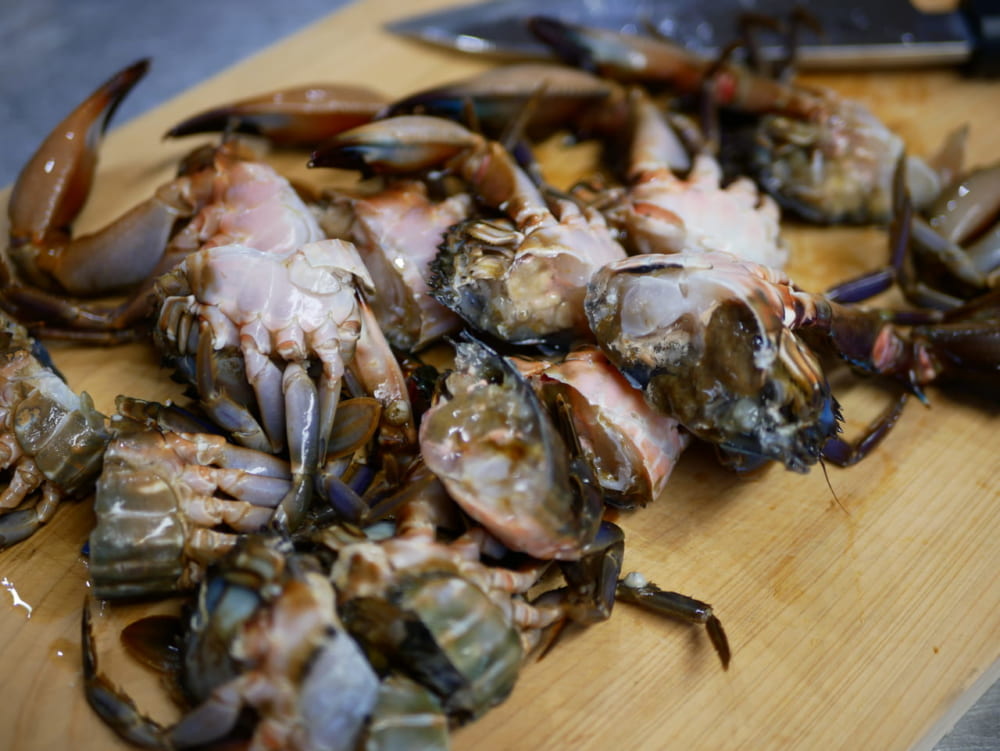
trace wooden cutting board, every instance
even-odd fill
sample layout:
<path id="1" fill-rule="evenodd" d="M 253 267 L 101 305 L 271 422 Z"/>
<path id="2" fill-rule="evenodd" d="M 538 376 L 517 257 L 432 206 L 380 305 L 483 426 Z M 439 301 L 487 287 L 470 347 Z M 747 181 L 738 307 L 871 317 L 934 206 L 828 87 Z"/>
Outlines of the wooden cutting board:
<path id="1" fill-rule="evenodd" d="M 460 749 L 809 749 L 929 749 L 968 705 L 1000 674 L 1000 487 L 997 442 L 1000 420 L 996 405 L 930 389 L 931 408 L 909 405 L 895 431 L 875 454 L 854 469 L 796 475 L 774 466 L 748 479 L 718 468 L 709 451 L 694 449 L 684 456 L 664 497 L 640 512 L 619 517 L 628 537 L 626 568 L 713 603 L 733 643 L 733 666 L 724 672 L 702 632 L 619 605 L 609 622 L 569 633 L 543 661 L 526 666 L 511 698 L 481 720 L 455 734 L 454 747 Z M 178 158 L 204 138 L 164 144 L 159 137 L 171 124 L 211 104 L 291 84 L 330 80 L 366 83 L 393 97 L 484 69 L 490 63 L 426 48 L 391 36 L 380 25 L 395 16 L 443 5 L 442 0 L 361 0 L 112 133 L 102 153 L 98 183 L 79 230 L 92 229 L 136 202 L 168 178 Z M 36 536 L 0 555 L 0 747 L 28 751 L 71 747 L 83 751 L 124 747 L 86 706 L 81 685 L 79 623 L 87 572 L 80 550 L 93 521 L 87 502 L 68 505 Z M 969 164 L 991 162 L 1000 152 L 1000 85 L 942 71 L 810 78 L 866 102 L 906 139 L 912 153 L 931 153 L 951 128 L 970 123 Z M 53 346 L 53 355 L 74 389 L 88 391 L 106 412 L 118 393 L 159 399 L 178 395 L 148 343 L 106 349 Z M 880 264 L 886 255 L 885 234 L 878 229 L 788 229 L 794 278 L 813 290 Z M 103 667 L 157 718 L 167 721 L 176 715 L 157 680 L 119 651 L 115 634 L 143 608 L 107 607 L 97 619 Z M 859 428 L 885 405 L 886 393 L 845 378 L 839 389 L 851 429 Z M 572 177 L 587 149 L 562 154 L 550 148 L 546 165 L 555 181 Z M 333 178 L 329 172 L 308 172 L 299 156 L 281 162 L 297 176 L 319 185 Z"/>

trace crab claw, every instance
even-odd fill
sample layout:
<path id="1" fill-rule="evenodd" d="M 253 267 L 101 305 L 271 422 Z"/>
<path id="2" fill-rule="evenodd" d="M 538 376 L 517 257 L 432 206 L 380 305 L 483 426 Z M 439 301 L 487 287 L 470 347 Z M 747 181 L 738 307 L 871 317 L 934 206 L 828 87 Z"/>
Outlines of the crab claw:
<path id="1" fill-rule="evenodd" d="M 165 135 L 175 137 L 201 133 L 223 131 L 231 128 L 238 132 L 261 135 L 273 143 L 284 146 L 312 146 L 336 134 L 371 121 L 387 103 L 381 94 L 364 87 L 341 84 L 317 84 L 299 86 L 250 97 L 196 114 L 171 128 Z"/>
<path id="2" fill-rule="evenodd" d="M 12 244 L 45 242 L 54 229 L 58 231 L 69 226 L 81 210 L 91 187 L 95 171 L 98 145 L 110 119 L 120 102 L 149 69 L 150 60 L 143 59 L 117 73 L 67 116 L 48 136 L 20 173 L 12 191 L 8 208 Z"/>
<path id="3" fill-rule="evenodd" d="M 525 135 L 533 139 L 543 139 L 561 128 L 569 127 L 578 132 L 606 132 L 623 123 L 626 115 L 622 90 L 612 83 L 586 72 L 562 65 L 549 63 L 523 63 L 498 67 L 460 81 L 423 90 L 399 100 L 388 107 L 384 114 L 390 116 L 414 113 L 426 114 L 464 122 L 470 113 L 488 136 L 498 138 L 506 131 L 509 125 L 527 112 L 527 121 L 524 126 Z"/>
<path id="4" fill-rule="evenodd" d="M 324 146 L 313 153 L 309 163 L 309 167 L 330 167 L 359 170 L 367 174 L 374 172 L 396 174 L 418 171 L 440 166 L 449 160 L 482 144 L 483 138 L 458 124 L 441 118 L 418 115 L 403 115 L 360 126 L 336 136 Z"/>
<path id="5" fill-rule="evenodd" d="M 133 288 L 158 271 L 176 221 L 194 214 L 210 181 L 186 174 L 162 186 L 156 193 L 98 232 L 73 239 L 70 228 L 83 207 L 93 183 L 99 142 L 117 105 L 148 70 L 149 60 L 142 60 L 121 71 L 96 90 L 51 132 L 19 175 L 9 201 L 10 234 L 8 251 L 0 260 L 0 305 L 15 317 L 25 321 L 43 322 L 47 333 L 72 338 L 116 339 L 132 335 L 127 330 L 149 310 L 143 289 L 121 304 L 86 303 L 77 298 L 107 295 Z"/>

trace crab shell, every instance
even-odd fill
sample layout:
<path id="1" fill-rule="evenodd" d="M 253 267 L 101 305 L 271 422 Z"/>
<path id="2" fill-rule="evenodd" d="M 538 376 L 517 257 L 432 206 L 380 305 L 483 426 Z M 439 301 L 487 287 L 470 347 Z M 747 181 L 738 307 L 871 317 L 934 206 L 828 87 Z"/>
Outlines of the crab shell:
<path id="1" fill-rule="evenodd" d="M 424 416 L 420 428 L 420 448 L 428 468 L 438 476 L 456 502 L 508 548 L 543 559 L 578 560 L 593 540 L 600 521 L 600 500 L 596 508 L 578 492 L 571 477 L 571 457 L 557 429 L 529 385 L 510 363 L 479 344 L 465 343 L 458 346 L 455 370 L 446 377 L 439 400 Z"/>
<path id="2" fill-rule="evenodd" d="M 603 268 L 591 281 L 586 302 L 588 318 L 602 348 L 630 381 L 644 390 L 647 399 L 660 410 L 672 416 L 696 436 L 713 443 L 726 452 L 783 462 L 790 470 L 805 471 L 819 459 L 824 443 L 838 431 L 839 412 L 816 356 L 787 324 L 795 319 L 796 306 L 807 304 L 784 274 L 722 253 L 686 253 L 682 254 L 638 256 Z"/>

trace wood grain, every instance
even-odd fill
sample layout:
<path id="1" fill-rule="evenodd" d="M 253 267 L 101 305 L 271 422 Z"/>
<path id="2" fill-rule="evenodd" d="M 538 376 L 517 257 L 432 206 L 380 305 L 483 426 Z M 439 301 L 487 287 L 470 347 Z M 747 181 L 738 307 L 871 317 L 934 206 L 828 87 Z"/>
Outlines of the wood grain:
<path id="1" fill-rule="evenodd" d="M 1000 655 L 1000 528 L 996 408 L 967 396 L 930 390 L 931 408 L 911 405 L 883 447 L 854 469 L 796 476 L 775 466 L 747 479 L 720 470 L 707 450 L 694 449 L 684 456 L 664 497 L 640 512 L 620 516 L 628 541 L 626 567 L 714 604 L 732 640 L 734 664 L 724 672 L 702 633 L 620 605 L 609 622 L 570 633 L 542 662 L 528 665 L 509 701 L 454 736 L 456 749 L 659 749 L 908 749 L 933 742 L 959 698 L 993 669 Z M 390 36 L 379 27 L 404 9 L 389 0 L 362 0 L 112 133 L 105 144 L 95 194 L 78 227 L 92 229 L 149 193 L 199 139 L 165 143 L 159 137 L 172 124 L 207 105 L 286 85 L 325 80 L 365 82 L 392 97 L 484 69 L 489 63 L 430 49 Z M 84 751 L 124 747 L 92 714 L 82 697 L 78 619 L 86 588 L 86 564 L 79 552 L 94 519 L 86 503 L 69 504 L 38 535 L 0 555 L 0 666 L 0 747 L 28 751 L 74 748 Z M 954 126 L 970 122 L 969 163 L 992 162 L 1000 151 L 1000 91 L 995 83 L 963 80 L 950 71 L 811 78 L 866 102 L 907 140 L 913 153 L 930 153 Z M 156 399 L 177 394 L 147 343 L 105 350 L 55 346 L 53 355 L 74 389 L 90 391 L 100 408 L 109 411 L 118 392 Z M 789 229 L 793 276 L 812 289 L 881 264 L 886 238 L 880 229 Z M 104 608 L 97 619 L 104 668 L 135 693 L 141 707 L 164 721 L 175 715 L 157 681 L 116 649 L 115 633 L 139 608 Z M 860 427 L 885 404 L 885 393 L 845 378 L 840 391 L 852 430 Z M 297 177 L 319 184 L 334 178 L 328 173 L 307 171 L 300 156 L 281 160 Z M 578 154 L 546 160 L 551 170 L 571 174 Z M 442 0 L 421 0 L 405 5 L 406 14 L 442 5 Z"/>

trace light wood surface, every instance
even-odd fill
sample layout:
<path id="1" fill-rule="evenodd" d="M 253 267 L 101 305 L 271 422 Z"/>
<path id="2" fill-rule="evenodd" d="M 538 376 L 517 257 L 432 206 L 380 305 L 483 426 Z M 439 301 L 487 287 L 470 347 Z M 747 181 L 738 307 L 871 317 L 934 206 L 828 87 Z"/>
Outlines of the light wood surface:
<path id="1" fill-rule="evenodd" d="M 707 450 L 685 454 L 663 498 L 640 512 L 619 516 L 627 535 L 626 568 L 713 603 L 733 643 L 733 666 L 724 672 L 702 632 L 619 605 L 609 622 L 571 633 L 540 663 L 527 665 L 510 700 L 454 736 L 455 749 L 906 749 L 930 746 L 974 693 L 995 677 L 1000 651 L 1000 524 L 997 438 L 1000 414 L 982 402 L 930 389 L 931 408 L 912 403 L 882 448 L 856 468 L 796 475 L 774 466 L 748 479 L 720 470 Z M 386 0 L 362 0 L 110 134 L 102 153 L 98 183 L 79 229 L 94 228 L 149 193 L 199 139 L 166 144 L 159 137 L 172 124 L 207 105 L 286 85 L 326 80 L 362 82 L 395 96 L 484 69 L 490 63 L 423 47 L 382 32 L 384 20 L 444 4 L 439 0 L 421 0 L 404 5 Z M 67 505 L 38 535 L 0 555 L 0 748 L 38 751 L 70 747 L 84 751 L 125 747 L 94 716 L 84 701 L 80 673 L 79 619 L 87 571 L 80 549 L 94 520 L 86 502 Z M 939 71 L 810 79 L 865 101 L 919 153 L 931 153 L 955 125 L 971 123 L 969 163 L 993 162 L 1000 151 L 1000 83 L 963 80 L 955 72 Z M 53 355 L 74 389 L 88 391 L 106 412 L 119 392 L 152 399 L 178 395 L 148 343 L 110 349 L 53 346 Z M 885 256 L 885 235 L 880 229 L 788 229 L 794 255 L 790 273 L 804 285 L 815 289 L 879 264 Z M 115 635 L 142 607 L 104 608 L 98 620 L 103 668 L 134 692 L 141 706 L 164 722 L 176 716 L 157 680 L 116 649 Z M 845 378 L 840 389 L 851 431 L 865 424 L 885 403 L 885 393 Z M 585 150 L 563 156 L 548 148 L 546 165 L 557 181 L 572 174 Z M 332 178 L 291 158 L 282 161 L 296 176 L 320 184 Z"/>

